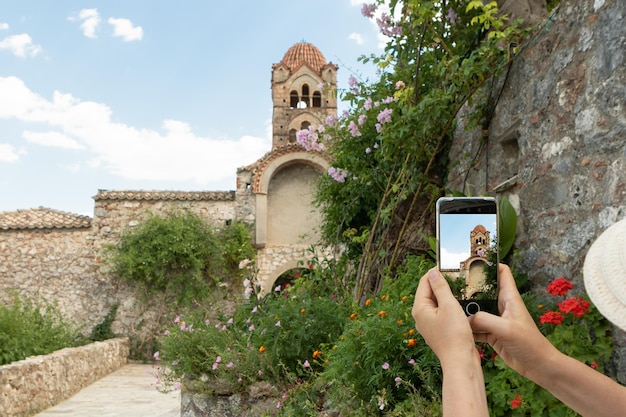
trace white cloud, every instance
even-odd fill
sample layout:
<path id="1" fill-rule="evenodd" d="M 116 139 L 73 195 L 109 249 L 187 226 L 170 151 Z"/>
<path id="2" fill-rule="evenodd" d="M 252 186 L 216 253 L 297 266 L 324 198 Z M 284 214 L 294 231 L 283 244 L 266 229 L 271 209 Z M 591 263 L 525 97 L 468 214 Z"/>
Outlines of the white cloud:
<path id="1" fill-rule="evenodd" d="M 91 38 L 97 38 L 96 31 L 101 23 L 101 19 L 97 8 L 91 9 L 82 9 L 78 14 L 78 16 L 72 16 L 68 17 L 68 20 L 73 21 L 78 20 L 82 21 L 80 27 L 84 35 L 85 36 Z"/>
<path id="2" fill-rule="evenodd" d="M 9 28 L 9 24 L 4 22 L 0 22 L 0 30 L 8 30 Z"/>
<path id="3" fill-rule="evenodd" d="M 199 185 L 212 183 L 232 177 L 238 167 L 250 164 L 268 151 L 271 145 L 271 133 L 264 138 L 244 136 L 236 140 L 220 140 L 196 135 L 186 122 L 174 120 L 165 120 L 160 131 L 146 128 L 138 128 L 111 121 L 112 110 L 107 106 L 100 103 L 79 100 L 71 95 L 55 92 L 51 101 L 33 92 L 18 77 L 0 77 L 0 118 L 14 119 L 29 124 L 36 124 L 38 130 L 50 129 L 44 133 L 23 132 L 24 137 L 32 143 L 71 149 L 81 149 L 89 167 L 103 170 L 126 179 L 138 180 L 193 181 Z M 16 153 L 10 148 L 0 148 L 0 155 L 9 158 Z"/>
<path id="4" fill-rule="evenodd" d="M 40 53 L 42 49 L 40 45 L 33 44 L 32 39 L 29 34 L 23 33 L 25 34 L 12 35 L 0 40 L 0 50 L 7 50 L 19 57 L 24 58 L 28 56 L 33 57 Z"/>
<path id="5" fill-rule="evenodd" d="M 453 253 L 448 251 L 444 248 L 440 248 L 441 252 L 440 256 L 441 262 L 440 269 L 458 269 L 460 266 L 460 262 L 467 260 L 469 256 L 469 251 L 458 253 Z"/>
<path id="6" fill-rule="evenodd" d="M 8 144 L 0 144 L 0 162 L 14 162 L 18 160 L 19 158 L 19 154 L 12 145 Z"/>
<path id="7" fill-rule="evenodd" d="M 130 20 L 123 18 L 115 18 L 111 17 L 106 21 L 114 27 L 113 36 L 122 37 L 124 41 L 128 42 L 137 40 L 141 40 L 143 37 L 143 30 L 141 26 L 134 26 Z"/>
<path id="8" fill-rule="evenodd" d="M 355 44 L 361 45 L 364 43 L 364 39 L 362 35 L 358 33 L 352 32 L 348 37 L 348 39 L 353 40 L 357 43 Z"/>
<path id="9" fill-rule="evenodd" d="M 33 143 L 45 146 L 62 148 L 67 149 L 83 149 L 84 147 L 74 140 L 63 134 L 55 131 L 43 132 L 37 132 L 25 131 L 21 134 L 27 141 Z"/>

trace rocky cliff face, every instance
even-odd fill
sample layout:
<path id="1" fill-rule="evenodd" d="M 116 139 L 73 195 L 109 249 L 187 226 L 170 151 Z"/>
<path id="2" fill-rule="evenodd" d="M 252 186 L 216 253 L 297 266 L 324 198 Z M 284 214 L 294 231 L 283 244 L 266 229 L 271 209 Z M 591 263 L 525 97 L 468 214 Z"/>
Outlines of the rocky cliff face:
<path id="1" fill-rule="evenodd" d="M 496 108 L 487 122 L 488 132 L 463 131 L 463 119 L 459 123 L 450 158 L 463 161 L 450 175 L 450 187 L 475 195 L 486 192 L 508 197 L 515 204 L 519 217 L 518 235 L 516 243 L 524 270 L 528 272 L 533 283 L 538 289 L 557 276 L 565 276 L 575 282 L 577 290 L 583 291 L 582 268 L 586 253 L 592 243 L 607 227 L 626 216 L 626 2 L 619 0 L 565 0 L 542 25 L 537 33 L 522 47 L 510 66 L 493 84 L 489 93 Z M 616 331 L 615 373 L 622 383 L 626 383 L 626 334 Z M 483 134 L 487 137 L 482 146 Z"/>

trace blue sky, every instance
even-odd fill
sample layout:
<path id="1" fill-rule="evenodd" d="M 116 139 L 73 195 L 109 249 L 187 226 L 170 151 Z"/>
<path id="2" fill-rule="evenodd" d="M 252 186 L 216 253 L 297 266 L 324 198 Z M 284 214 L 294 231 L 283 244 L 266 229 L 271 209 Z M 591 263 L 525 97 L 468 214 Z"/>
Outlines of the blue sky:
<path id="1" fill-rule="evenodd" d="M 440 245 L 440 251 L 441 269 L 458 269 L 460 262 L 465 260 L 469 257 L 470 249 L 470 232 L 478 225 L 482 225 L 490 232 L 490 236 L 492 240 L 497 237 L 496 230 L 497 215 L 493 214 L 440 214 L 439 236 L 441 240 Z"/>
<path id="2" fill-rule="evenodd" d="M 306 41 L 318 47 L 328 61 L 339 65 L 338 88 L 346 88 L 350 74 L 372 79 L 375 69 L 356 60 L 360 55 L 380 54 L 384 43 L 374 22 L 361 15 L 362 0 L 272 0 L 264 2 L 247 0 L 165 2 L 161 0 L 58 1 L 0 0 L 0 211 L 45 207 L 92 216 L 96 190 L 196 190 L 213 191 L 234 189 L 236 169 L 255 161 L 270 149 L 272 107 L 270 86 L 271 68 L 295 42 Z"/>

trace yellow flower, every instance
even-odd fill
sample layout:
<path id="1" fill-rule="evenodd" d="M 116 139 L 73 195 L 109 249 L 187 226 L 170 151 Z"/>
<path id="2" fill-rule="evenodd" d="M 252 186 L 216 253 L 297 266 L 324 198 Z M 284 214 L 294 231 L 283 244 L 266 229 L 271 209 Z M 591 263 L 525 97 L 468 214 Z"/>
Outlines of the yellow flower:
<path id="1" fill-rule="evenodd" d="M 366 307 L 370 305 L 371 303 L 371 299 L 368 299 L 365 301 L 365 305 Z"/>
<path id="2" fill-rule="evenodd" d="M 261 353 L 265 352 L 266 348 L 266 347 L 262 345 L 261 347 L 260 345 L 259 352 Z"/>
<path id="3" fill-rule="evenodd" d="M 411 329 L 408 331 L 408 335 L 411 336 L 415 333 L 416 330 L 412 328 L 413 329 Z"/>

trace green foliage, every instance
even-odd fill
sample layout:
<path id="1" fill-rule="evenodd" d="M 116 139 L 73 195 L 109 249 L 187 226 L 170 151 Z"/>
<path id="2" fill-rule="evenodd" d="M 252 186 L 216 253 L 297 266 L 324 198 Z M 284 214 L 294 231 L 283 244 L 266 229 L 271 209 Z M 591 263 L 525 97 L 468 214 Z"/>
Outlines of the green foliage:
<path id="1" fill-rule="evenodd" d="M 514 25 L 504 25 L 504 18 L 498 15 L 495 3 L 470 2 L 470 8 L 463 1 L 429 2 L 414 0 L 402 2 L 375 1 L 377 6 L 387 2 L 392 10 L 402 7 L 399 20 L 394 22 L 388 15 L 380 20 L 381 31 L 390 37 L 383 57 L 362 58 L 364 62 L 373 62 L 380 70 L 380 79 L 372 83 L 360 82 L 354 77 L 342 98 L 350 103 L 351 111 L 314 132 L 309 130 L 305 140 L 299 133 L 299 142 L 314 148 L 323 144 L 333 159 L 333 171 L 320 179 L 317 201 L 323 213 L 323 236 L 327 241 L 347 247 L 343 255 L 359 263 L 356 287 L 356 299 L 362 299 L 370 288 L 380 288 L 380 277 L 401 263 L 410 223 L 425 217 L 432 209 L 434 202 L 442 193 L 449 163 L 447 154 L 460 109 L 468 104 L 472 109 L 465 124 L 468 128 L 475 127 L 485 118 L 488 98 L 480 95 L 485 83 L 508 64 L 511 57 L 508 44 L 520 41 L 522 34 Z M 420 242 L 410 242 L 414 246 L 420 246 Z M 428 248 L 427 241 L 421 246 Z"/>
<path id="2" fill-rule="evenodd" d="M 129 229 L 122 235 L 117 244 L 108 248 L 109 259 L 114 273 L 123 279 L 137 284 L 145 290 L 147 297 L 157 292 L 173 295 L 178 302 L 189 304 L 209 293 L 211 285 L 222 281 L 227 273 L 233 274 L 238 256 L 251 254 L 250 238 L 244 226 L 238 223 L 234 223 L 219 231 L 199 216 L 189 211 L 177 211 L 163 217 L 153 215 L 133 229 Z"/>
<path id="3" fill-rule="evenodd" d="M 545 293 L 537 295 L 524 294 L 524 299 L 527 307 L 537 322 L 540 329 L 550 342 L 562 352 L 601 371 L 609 359 L 612 349 L 609 323 L 584 296 L 582 304 L 588 303 L 588 309 L 581 308 L 579 312 L 557 313 L 563 316 L 562 324 L 541 323 L 546 320 L 546 313 L 559 312 L 560 303 L 580 300 L 576 297 L 565 298 L 565 294 L 558 296 Z M 578 415 L 542 388 L 518 374 L 510 368 L 499 358 L 494 358 L 492 349 L 485 349 L 483 361 L 489 406 L 492 416 L 574 416 Z M 516 406 L 514 399 L 519 399 L 520 403 Z"/>
<path id="4" fill-rule="evenodd" d="M 333 406 L 346 416 L 374 415 L 380 410 L 392 410 L 401 404 L 429 403 L 437 402 L 440 394 L 441 376 L 438 360 L 416 332 L 411 314 L 413 297 L 419 279 L 433 264 L 423 259 L 409 258 L 403 272 L 394 279 L 385 280 L 380 297 L 368 299 L 362 307 L 354 305 L 345 318 L 349 322 L 338 339 L 321 350 L 324 367 L 319 377 L 319 386 L 327 387 L 325 392 Z"/>
<path id="5" fill-rule="evenodd" d="M 327 290 L 327 288 L 303 277 L 294 281 L 285 288 L 277 288 L 258 303 L 253 303 L 253 307 L 245 321 L 238 320 L 244 327 L 255 326 L 250 342 L 257 347 L 264 347 L 266 355 L 273 359 L 267 363 L 270 367 L 262 371 L 272 374 L 278 379 L 288 375 L 303 377 L 320 368 L 324 359 L 319 354 L 324 346 L 336 340 L 342 332 L 347 319 L 347 307 L 341 298 Z"/>
<path id="6" fill-rule="evenodd" d="M 500 200 L 499 207 L 499 245 L 500 259 L 504 260 L 511 249 L 515 240 L 517 229 L 517 215 L 509 200 L 505 196 Z"/>
<path id="7" fill-rule="evenodd" d="M 63 319 L 56 305 L 37 299 L 21 298 L 15 293 L 9 305 L 0 304 L 0 365 L 25 359 L 31 356 L 44 355 L 63 348 L 82 345 L 86 342 L 72 326 Z"/>
<path id="8" fill-rule="evenodd" d="M 103 321 L 94 326 L 91 332 L 89 339 L 92 341 L 102 341 L 116 337 L 116 335 L 111 329 L 112 324 L 115 319 L 119 305 L 119 303 L 114 303 L 111 307 L 108 312 Z"/>

